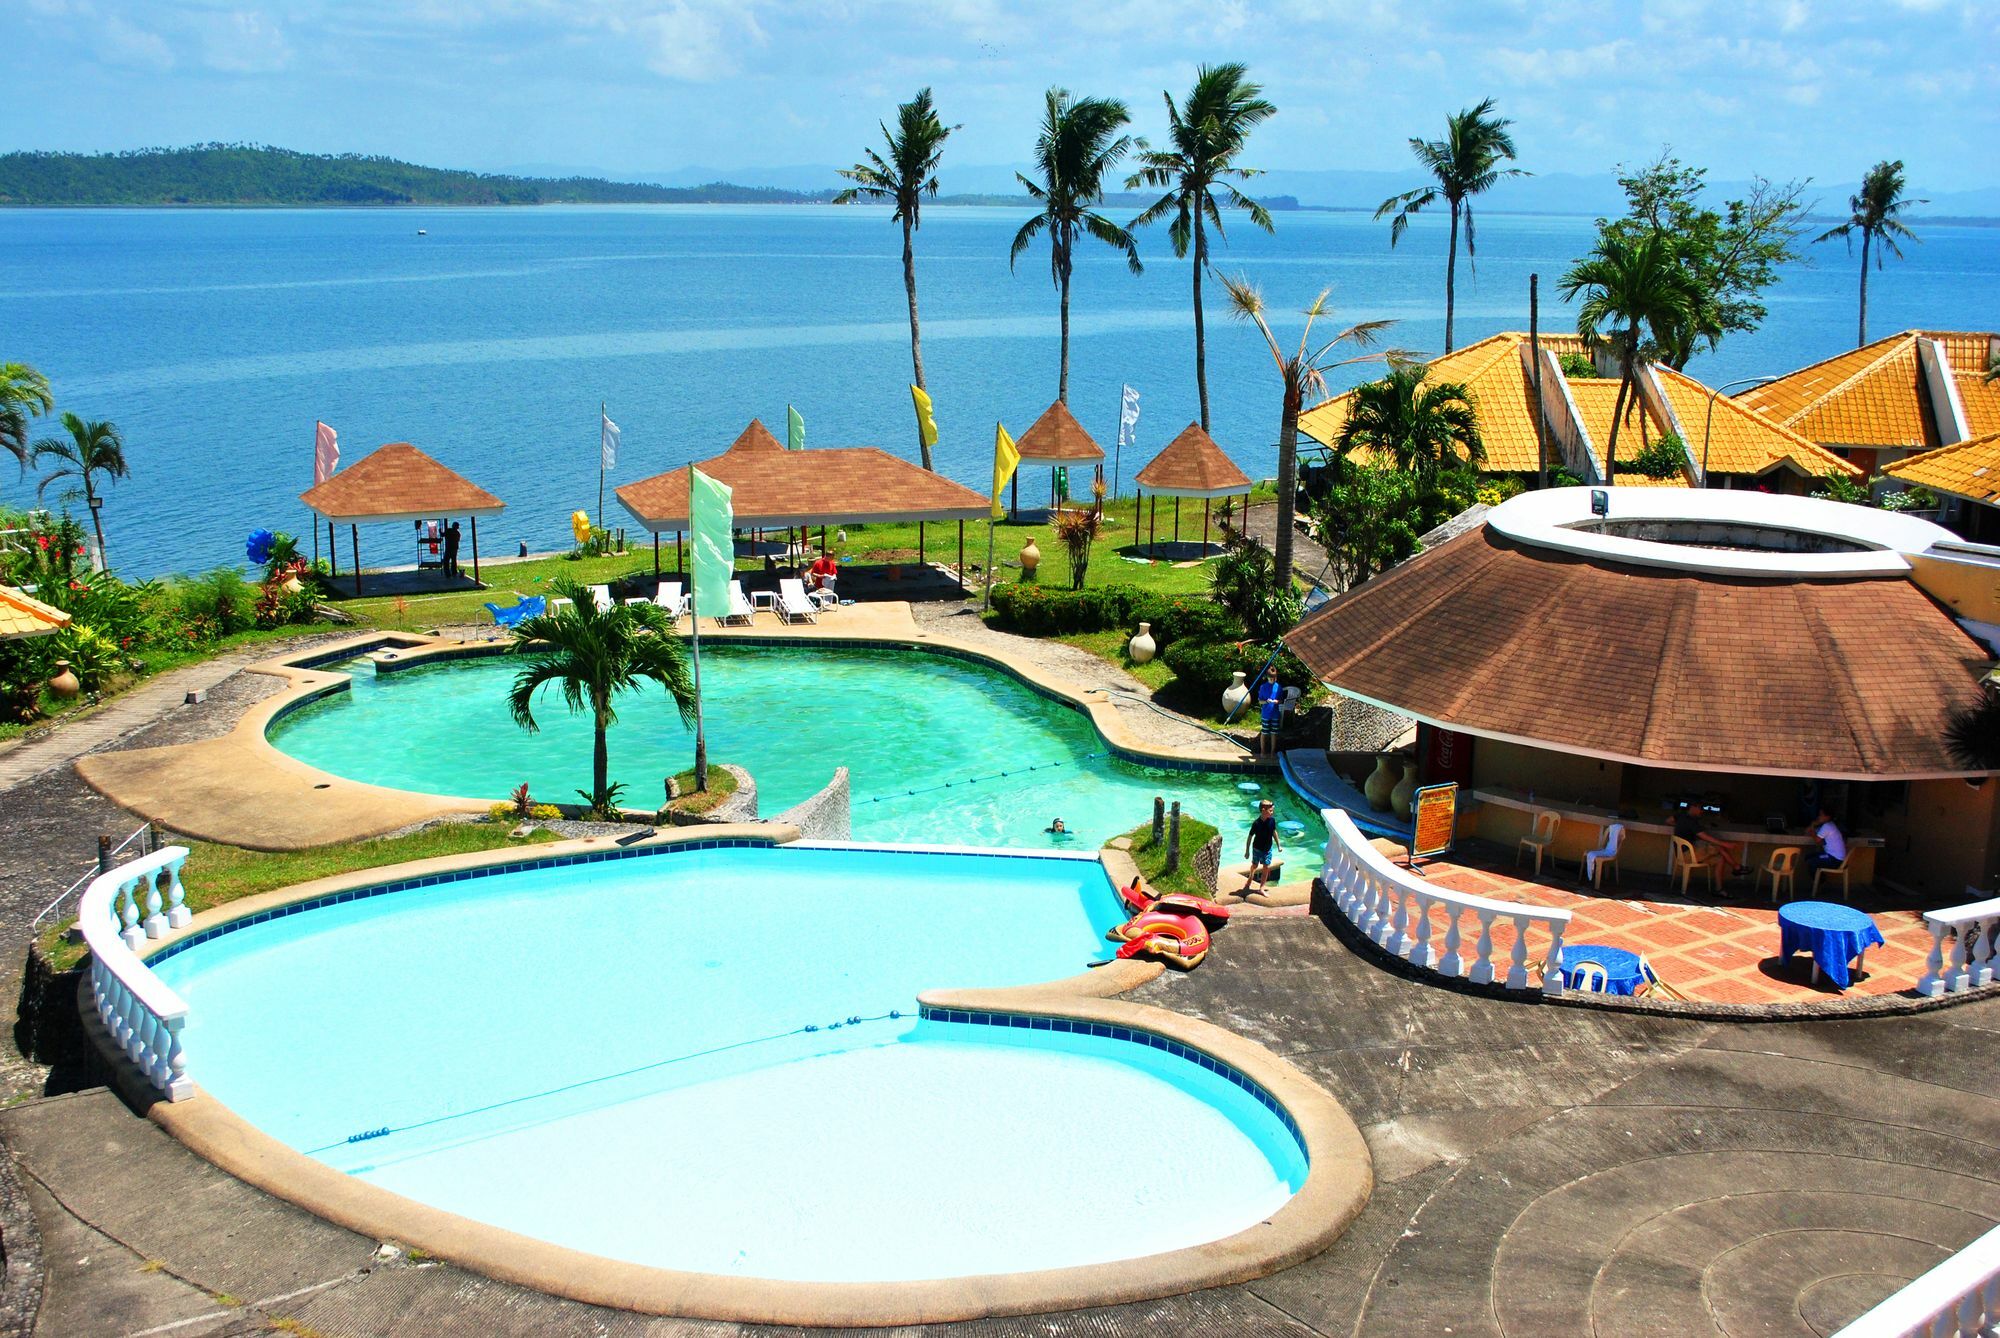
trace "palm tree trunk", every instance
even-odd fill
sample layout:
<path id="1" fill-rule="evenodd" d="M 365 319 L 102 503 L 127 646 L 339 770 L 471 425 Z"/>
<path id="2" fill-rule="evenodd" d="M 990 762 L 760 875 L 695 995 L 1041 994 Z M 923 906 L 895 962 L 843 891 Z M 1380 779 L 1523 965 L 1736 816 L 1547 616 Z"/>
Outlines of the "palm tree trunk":
<path id="1" fill-rule="evenodd" d="M 1059 267 L 1060 338 L 1061 356 L 1059 386 L 1059 400 L 1067 404 L 1069 374 L 1070 324 L 1069 318 L 1071 269 L 1066 256 Z"/>
<path id="2" fill-rule="evenodd" d="M 1453 200 L 1450 213 L 1450 234 L 1447 269 L 1447 305 L 1444 338 L 1444 352 L 1449 355 L 1454 349 L 1455 279 L 1456 246 L 1459 228 L 1460 204 Z"/>
<path id="3" fill-rule="evenodd" d="M 1872 234 L 1864 230 L 1864 238 L 1861 261 L 1857 347 L 1865 346 L 1867 342 L 1866 332 L 1867 310 L 1867 278 Z"/>
<path id="4" fill-rule="evenodd" d="M 1632 356 L 1628 353 L 1622 359 L 1622 371 L 1620 387 L 1614 403 L 1614 413 L 1605 460 L 1606 468 L 1605 481 L 1608 487 L 1615 482 L 1615 451 L 1628 396 L 1634 382 L 1634 368 Z"/>
<path id="5" fill-rule="evenodd" d="M 95 495 L 89 484 L 89 475 L 85 472 L 85 490 L 86 502 L 92 516 L 98 551 L 98 559 L 105 570 L 109 570 L 108 558 L 101 521 L 101 509 L 96 503 Z"/>
<path id="6" fill-rule="evenodd" d="M 592 790 L 593 804 L 602 805 L 605 801 L 608 789 L 608 763 L 607 730 L 602 713 L 594 713 L 593 786 Z"/>
<path id="7" fill-rule="evenodd" d="M 1296 448 L 1301 400 L 1301 392 L 1295 376 L 1287 372 L 1278 456 L 1276 526 L 1273 548 L 1274 578 L 1280 589 L 1288 588 L 1292 574 L 1294 544 L 1293 539 L 1296 505 Z"/>
<path id="8" fill-rule="evenodd" d="M 1204 432 L 1209 431 L 1210 417 L 1208 392 L 1205 373 L 1205 337 L 1202 289 L 1202 277 L 1205 266 L 1206 248 L 1201 214 L 1198 208 L 1192 211 L 1194 220 L 1193 275 L 1192 287 L 1199 417 Z"/>
<path id="9" fill-rule="evenodd" d="M 913 230 L 908 217 L 903 220 L 903 262 L 911 332 L 914 382 L 919 389 L 926 388 L 921 354 L 918 303 L 913 251 Z M 934 470 L 932 450 L 919 425 L 918 436 L 922 465 L 927 470 Z"/>

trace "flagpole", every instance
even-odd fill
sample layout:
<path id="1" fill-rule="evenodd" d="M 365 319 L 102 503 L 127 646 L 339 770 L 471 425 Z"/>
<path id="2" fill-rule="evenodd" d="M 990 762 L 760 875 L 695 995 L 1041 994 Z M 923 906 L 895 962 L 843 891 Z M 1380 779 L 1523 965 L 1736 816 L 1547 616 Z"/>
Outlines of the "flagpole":
<path id="1" fill-rule="evenodd" d="M 1122 447 L 1125 434 L 1124 415 L 1124 391 L 1121 385 L 1120 404 L 1117 433 L 1114 446 L 1114 474 L 1111 498 L 1116 499 L 1121 473 Z"/>
<path id="2" fill-rule="evenodd" d="M 693 675 L 696 703 L 695 779 L 697 792 L 706 791 L 707 763 L 701 682 L 701 667 L 699 625 L 699 606 L 697 573 L 700 563 L 691 563 L 687 573 L 689 582 L 689 609 L 692 627 Z M 686 522 L 691 533 L 694 529 L 694 472 L 690 466 L 688 497 L 690 514 Z"/>
<path id="3" fill-rule="evenodd" d="M 990 598 L 993 575 L 995 527 L 995 520 L 989 515 L 988 519 L 989 543 L 982 611 L 990 609 Z"/>
<path id="4" fill-rule="evenodd" d="M 597 509 L 598 517 L 598 528 L 603 529 L 603 499 L 605 474 L 603 458 L 603 437 L 604 421 L 607 416 L 607 402 L 600 400 L 600 472 L 598 505 Z"/>

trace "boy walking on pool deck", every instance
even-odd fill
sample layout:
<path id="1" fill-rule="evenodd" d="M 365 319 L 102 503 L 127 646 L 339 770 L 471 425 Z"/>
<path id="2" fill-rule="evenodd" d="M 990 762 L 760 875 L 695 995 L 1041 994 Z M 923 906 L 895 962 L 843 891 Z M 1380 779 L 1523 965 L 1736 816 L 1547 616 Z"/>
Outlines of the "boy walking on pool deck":
<path id="1" fill-rule="evenodd" d="M 1250 863 L 1244 884 L 1238 895 L 1247 895 L 1252 889 L 1253 882 L 1262 888 L 1276 872 L 1282 862 L 1275 857 L 1283 848 L 1278 833 L 1273 801 L 1267 799 L 1260 802 L 1258 817 L 1253 820 L 1246 838 L 1245 855 Z"/>

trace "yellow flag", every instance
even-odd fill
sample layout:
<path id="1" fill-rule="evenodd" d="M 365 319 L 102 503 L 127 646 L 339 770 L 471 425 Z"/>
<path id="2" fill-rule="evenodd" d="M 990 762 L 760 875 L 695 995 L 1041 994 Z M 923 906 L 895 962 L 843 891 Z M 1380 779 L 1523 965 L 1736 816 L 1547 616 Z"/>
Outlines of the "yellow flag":
<path id="1" fill-rule="evenodd" d="M 1014 474 L 1020 462 L 1020 456 L 1015 443 L 1002 424 L 996 422 L 991 517 L 996 520 L 1004 518 L 1007 513 L 1001 502 L 1003 489 Z"/>
<path id="2" fill-rule="evenodd" d="M 935 446 L 938 439 L 938 428 L 934 417 L 932 400 L 925 390 L 913 384 L 910 388 L 922 441 L 927 446 Z"/>

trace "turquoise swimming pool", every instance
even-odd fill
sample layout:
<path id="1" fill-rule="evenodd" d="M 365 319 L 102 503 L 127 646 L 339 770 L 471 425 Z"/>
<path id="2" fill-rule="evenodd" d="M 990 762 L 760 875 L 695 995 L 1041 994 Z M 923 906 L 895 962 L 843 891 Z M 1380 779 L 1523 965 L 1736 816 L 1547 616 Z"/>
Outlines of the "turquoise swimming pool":
<path id="1" fill-rule="evenodd" d="M 988 665 L 929 652 L 832 646 L 770 647 L 719 642 L 703 646 L 703 681 L 710 758 L 745 766 L 757 780 L 761 813 L 772 817 L 823 788 L 838 765 L 850 767 L 853 835 L 860 840 L 914 844 L 1088 849 L 1149 819 L 1155 794 L 1222 830 L 1225 863 L 1239 859 L 1258 797 L 1272 797 L 1283 824 L 1288 879 L 1317 873 L 1326 837 L 1320 818 L 1274 773 L 1191 772 L 1146 766 L 1114 756 L 1087 718 Z M 352 688 L 296 710 L 273 723 L 268 735 L 277 748 L 324 771 L 370 784 L 499 800 L 525 780 L 543 800 L 570 800 L 589 783 L 590 725 L 550 695 L 536 713 L 542 731 L 530 736 L 511 721 L 505 699 L 519 661 L 496 655 L 376 674 L 365 661 L 351 666 Z M 612 778 L 625 782 L 628 805 L 651 807 L 662 801 L 664 778 L 692 765 L 692 737 L 660 692 L 621 697 L 609 744 Z M 1073 837 L 1053 838 L 1044 829 L 1061 816 Z"/>
<path id="2" fill-rule="evenodd" d="M 1270 1218 L 1302 1185 L 1308 1168 L 1296 1129 L 1244 1079 L 1107 1028 L 981 1025 L 976 1017 L 917 1018 L 921 989 L 1026 984 L 1073 974 L 1109 952 L 1102 931 L 1123 916 L 1096 860 L 1042 856 L 950 855 L 803 845 L 631 851 L 618 858 L 498 871 L 335 902 L 192 941 L 152 965 L 187 1002 L 189 1070 L 202 1089 L 285 1145 L 408 1198 L 553 1243 L 661 1268 L 810 1281 L 887 1281 L 1021 1271 L 1124 1259 L 1218 1239 Z M 1132 1142 L 1132 1129 L 1171 1131 L 1175 1174 Z"/>

